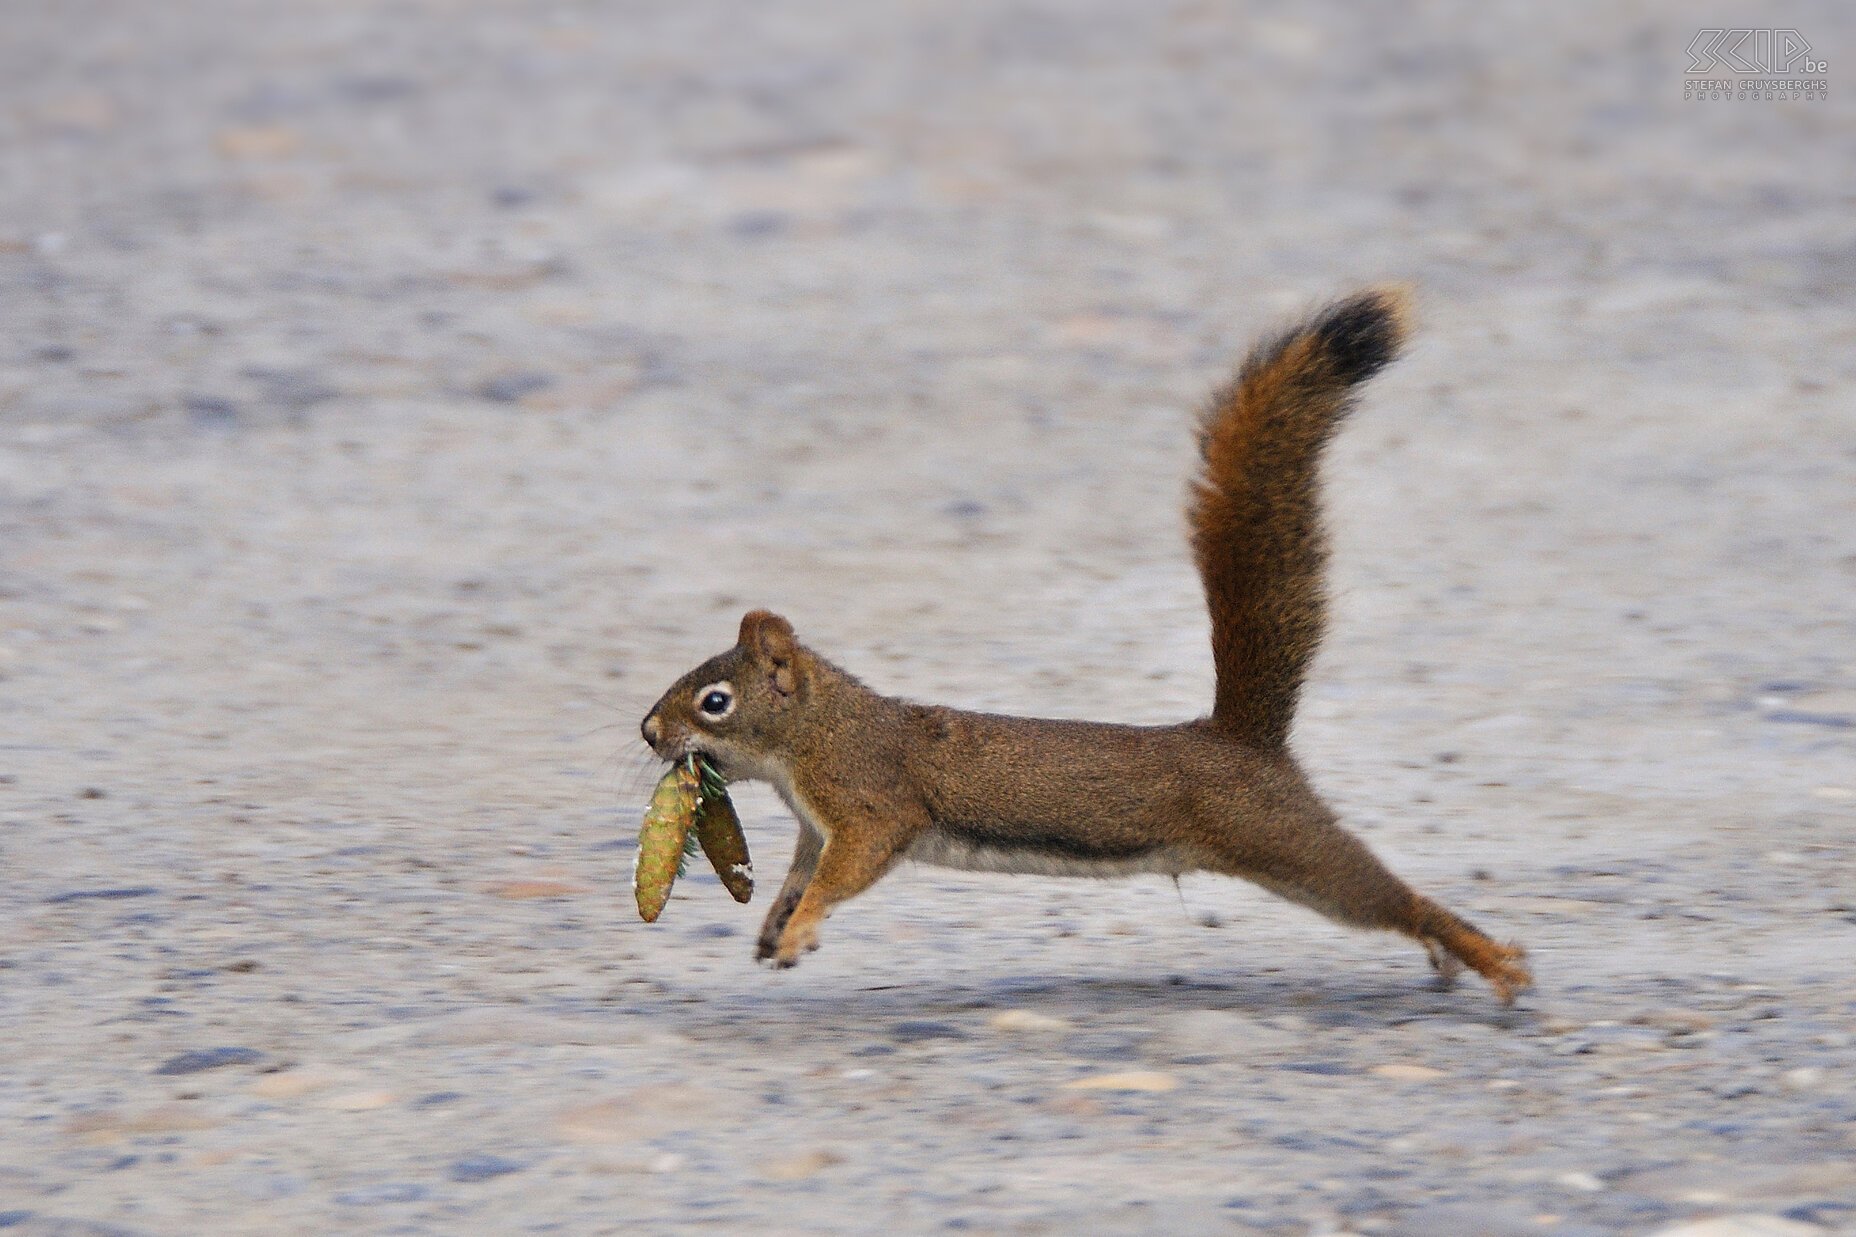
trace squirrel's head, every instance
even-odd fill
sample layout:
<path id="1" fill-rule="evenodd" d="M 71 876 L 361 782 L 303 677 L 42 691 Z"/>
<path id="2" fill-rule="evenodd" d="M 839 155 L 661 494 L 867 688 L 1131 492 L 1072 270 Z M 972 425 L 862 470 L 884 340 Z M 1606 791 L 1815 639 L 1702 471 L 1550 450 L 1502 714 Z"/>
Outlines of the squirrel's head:
<path id="1" fill-rule="evenodd" d="M 770 758 L 782 750 L 781 732 L 808 695 L 812 673 L 811 655 L 798 643 L 789 621 L 766 610 L 754 610 L 742 617 L 736 647 L 709 659 L 680 678 L 646 714 L 640 728 L 644 739 L 661 759 L 675 760 L 695 751 L 707 755 L 723 777 L 731 779 L 771 777 Z"/>

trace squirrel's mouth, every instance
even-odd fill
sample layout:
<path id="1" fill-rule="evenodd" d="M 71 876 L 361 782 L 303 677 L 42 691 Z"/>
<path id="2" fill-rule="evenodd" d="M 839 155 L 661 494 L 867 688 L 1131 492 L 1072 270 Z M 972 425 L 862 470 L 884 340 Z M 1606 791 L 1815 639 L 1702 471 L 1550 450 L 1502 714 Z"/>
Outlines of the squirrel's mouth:
<path id="1" fill-rule="evenodd" d="M 720 752 L 693 737 L 684 744 L 683 756 L 695 755 L 703 758 L 725 782 L 739 780 L 745 775 L 736 762 Z"/>
<path id="2" fill-rule="evenodd" d="M 669 763 L 675 763 L 684 760 L 693 755 L 703 757 L 711 763 L 719 767 L 721 762 L 715 753 L 708 750 L 697 735 L 687 734 L 679 739 L 654 745 L 654 750 L 659 757 Z"/>

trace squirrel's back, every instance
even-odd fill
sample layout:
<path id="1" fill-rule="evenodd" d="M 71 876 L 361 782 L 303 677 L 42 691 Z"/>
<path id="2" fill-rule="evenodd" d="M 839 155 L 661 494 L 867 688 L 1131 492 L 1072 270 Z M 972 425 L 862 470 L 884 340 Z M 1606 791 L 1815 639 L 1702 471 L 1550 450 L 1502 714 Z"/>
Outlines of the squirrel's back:
<path id="1" fill-rule="evenodd" d="M 1189 509 L 1193 548 L 1208 600 L 1217 683 L 1211 724 L 1237 740 L 1262 748 L 1280 748 L 1286 742 L 1304 676 L 1324 630 L 1326 542 L 1319 506 L 1319 462 L 1322 449 L 1354 402 L 1354 388 L 1395 359 L 1405 338 L 1405 300 L 1395 289 L 1371 289 L 1334 302 L 1304 322 L 1252 350 L 1233 382 L 1215 394 L 1202 419 L 1200 443 L 1203 466 Z"/>

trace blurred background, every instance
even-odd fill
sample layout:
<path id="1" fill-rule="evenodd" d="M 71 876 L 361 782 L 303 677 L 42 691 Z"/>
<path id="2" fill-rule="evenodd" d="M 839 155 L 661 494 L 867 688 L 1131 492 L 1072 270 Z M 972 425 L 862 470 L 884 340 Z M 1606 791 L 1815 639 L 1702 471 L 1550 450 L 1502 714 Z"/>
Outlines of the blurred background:
<path id="1" fill-rule="evenodd" d="M 624 1222 L 832 1232 L 962 1225 L 988 1231 L 1633 1232 L 1744 1211 L 1827 1232 L 1855 1217 L 1849 994 L 1856 649 L 1856 228 L 1849 5 L 1784 4 L 1738 20 L 1797 30 L 1827 67 L 1828 97 L 1716 98 L 1695 89 L 1691 49 L 1710 15 L 1683 4 L 697 3 L 66 1 L 0 9 L 0 908 L 0 1222 L 39 1232 L 605 1231 Z M 757 915 L 693 872 L 656 927 L 630 917 L 629 846 L 651 769 L 634 728 L 657 692 L 765 604 L 877 688 L 974 707 L 1151 722 L 1194 715 L 1209 697 L 1202 608 L 1180 534 L 1192 410 L 1257 333 L 1334 293 L 1380 279 L 1411 283 L 1421 310 L 1415 353 L 1379 381 L 1332 455 L 1336 620 L 1297 738 L 1322 787 L 1397 867 L 1534 953 L 1544 988 L 1532 1008 L 1501 1016 L 1483 991 L 1428 992 L 1419 956 L 1212 879 L 1099 886 L 904 872 L 832 920 L 823 951 L 787 977 L 749 963 Z M 764 889 L 778 880 L 793 826 L 764 790 L 741 792 Z"/>

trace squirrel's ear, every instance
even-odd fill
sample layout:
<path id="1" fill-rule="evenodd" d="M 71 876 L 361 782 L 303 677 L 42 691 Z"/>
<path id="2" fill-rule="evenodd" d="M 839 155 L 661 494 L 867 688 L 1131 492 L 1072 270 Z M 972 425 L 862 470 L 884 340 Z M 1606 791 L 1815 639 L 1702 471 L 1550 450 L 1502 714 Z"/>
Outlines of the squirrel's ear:
<path id="1" fill-rule="evenodd" d="M 777 663 L 790 661 L 797 643 L 794 631 L 790 623 L 781 616 L 765 610 L 753 610 L 744 615 L 739 628 L 738 644 L 760 654 L 769 660 Z"/>
<path id="2" fill-rule="evenodd" d="M 780 616 L 764 610 L 753 610 L 744 615 L 739 630 L 738 645 L 749 650 L 768 663 L 772 687 L 778 696 L 791 696 L 797 688 L 797 676 L 794 663 L 797 646 L 794 630 L 789 622 Z"/>

